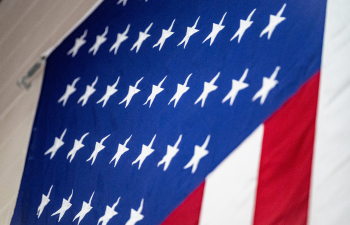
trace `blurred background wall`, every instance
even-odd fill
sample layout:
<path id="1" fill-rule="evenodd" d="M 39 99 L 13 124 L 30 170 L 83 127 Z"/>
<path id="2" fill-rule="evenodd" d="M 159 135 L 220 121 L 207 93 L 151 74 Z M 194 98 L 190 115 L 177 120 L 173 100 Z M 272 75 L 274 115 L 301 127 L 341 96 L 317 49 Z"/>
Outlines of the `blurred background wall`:
<path id="1" fill-rule="evenodd" d="M 17 80 L 25 75 L 34 63 L 39 60 L 41 54 L 52 46 L 70 30 L 75 24 L 96 2 L 96 0 L 0 0 L 0 225 L 9 225 L 15 205 L 24 166 L 27 148 L 41 87 L 44 66 L 36 73 L 31 82 L 31 87 L 27 90 L 19 88 L 16 84 Z"/>

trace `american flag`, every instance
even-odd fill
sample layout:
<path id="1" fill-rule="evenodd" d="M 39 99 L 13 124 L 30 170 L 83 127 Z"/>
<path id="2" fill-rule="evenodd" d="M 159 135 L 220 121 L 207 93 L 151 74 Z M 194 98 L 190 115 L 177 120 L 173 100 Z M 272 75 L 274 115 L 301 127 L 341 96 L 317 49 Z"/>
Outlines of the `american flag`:
<path id="1" fill-rule="evenodd" d="M 303 224 L 307 222 L 318 94 L 326 4 L 326 0 L 291 1 L 216 0 L 212 1 L 173 1 L 105 0 L 53 51 L 47 60 L 43 85 L 16 207 L 11 224 L 89 224 L 264 224 Z"/>

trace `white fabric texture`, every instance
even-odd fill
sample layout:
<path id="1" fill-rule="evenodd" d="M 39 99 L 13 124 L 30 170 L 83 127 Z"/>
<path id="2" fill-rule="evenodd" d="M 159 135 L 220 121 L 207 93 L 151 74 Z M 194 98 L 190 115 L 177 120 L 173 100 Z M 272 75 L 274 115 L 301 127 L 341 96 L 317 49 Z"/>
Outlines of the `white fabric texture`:
<path id="1" fill-rule="evenodd" d="M 252 224 L 255 205 L 255 200 L 258 176 L 260 157 L 261 152 L 264 128 L 261 124 L 257 129 L 238 146 L 212 173 L 207 176 L 205 186 L 199 225 L 226 224 Z"/>
<path id="2" fill-rule="evenodd" d="M 309 224 L 319 225 L 350 224 L 350 114 L 350 24 L 350 1 L 346 0 L 332 0 L 327 3 L 326 21 L 323 50 L 321 70 L 321 75 L 317 116 L 316 131 L 311 186 L 311 196 L 309 210 Z"/>

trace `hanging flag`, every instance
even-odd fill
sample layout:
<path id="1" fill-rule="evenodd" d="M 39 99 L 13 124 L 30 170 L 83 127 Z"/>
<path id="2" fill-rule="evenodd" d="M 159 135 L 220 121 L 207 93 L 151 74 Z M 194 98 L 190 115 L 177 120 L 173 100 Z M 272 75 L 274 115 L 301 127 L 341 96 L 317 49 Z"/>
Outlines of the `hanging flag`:
<path id="1" fill-rule="evenodd" d="M 11 224 L 89 224 L 203 224 L 307 224 L 309 210 L 312 161 L 314 149 L 315 130 L 326 5 L 326 0 L 290 1 L 245 1 L 241 0 L 189 1 L 165 1 L 105 0 L 52 52 L 47 61 L 42 89 L 17 202 Z"/>

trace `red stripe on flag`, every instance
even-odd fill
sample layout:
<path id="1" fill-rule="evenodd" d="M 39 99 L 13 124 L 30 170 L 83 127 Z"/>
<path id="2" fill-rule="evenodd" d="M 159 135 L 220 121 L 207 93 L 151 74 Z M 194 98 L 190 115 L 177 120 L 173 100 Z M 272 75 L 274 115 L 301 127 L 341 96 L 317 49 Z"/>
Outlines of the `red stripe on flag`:
<path id="1" fill-rule="evenodd" d="M 264 124 L 264 132 L 259 173 L 255 210 L 254 221 L 254 225 L 277 224 L 290 225 L 306 224 L 309 196 L 312 158 L 314 142 L 319 80 L 320 75 L 317 73 L 289 100 L 271 117 Z"/>
<path id="2" fill-rule="evenodd" d="M 163 225 L 198 225 L 200 216 L 201 206 L 204 190 L 205 182 L 204 182 L 191 193 L 181 204 L 181 205 L 176 208 L 168 217 L 162 224 Z"/>

